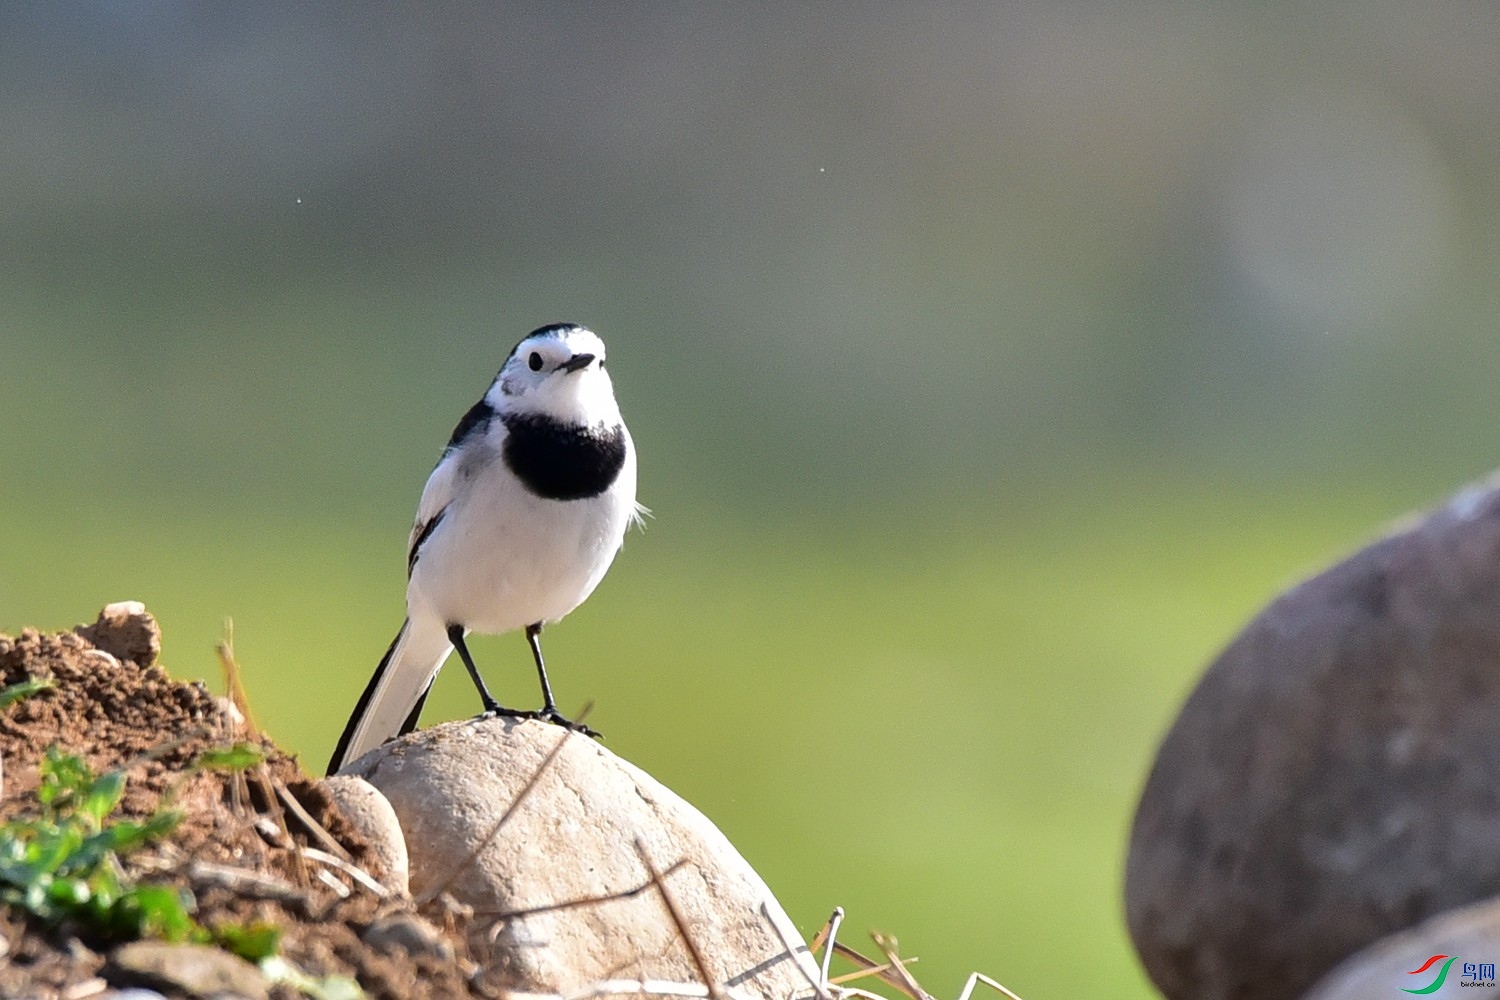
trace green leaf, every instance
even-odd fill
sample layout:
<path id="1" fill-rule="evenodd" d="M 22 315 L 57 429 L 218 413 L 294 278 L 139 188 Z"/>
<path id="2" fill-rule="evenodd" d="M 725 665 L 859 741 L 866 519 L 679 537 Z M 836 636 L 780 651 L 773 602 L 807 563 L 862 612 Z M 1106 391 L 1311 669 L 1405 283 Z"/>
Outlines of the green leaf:
<path id="1" fill-rule="evenodd" d="M 93 821 L 96 827 L 111 813 L 118 804 L 123 794 L 125 786 L 125 775 L 119 771 L 110 771 L 95 779 L 86 786 L 76 807 L 79 812 Z"/>
<path id="2" fill-rule="evenodd" d="M 240 742 L 228 747 L 210 748 L 199 755 L 194 764 L 195 768 L 231 771 L 239 771 L 263 763 L 267 757 L 264 749 L 258 745 L 247 742 Z"/>
<path id="3" fill-rule="evenodd" d="M 16 886 L 24 886 L 37 880 L 44 873 L 41 868 L 22 859 L 7 858 L 0 862 L 0 884 Z"/>
<path id="4" fill-rule="evenodd" d="M 88 881 L 92 894 L 91 904 L 98 909 L 107 909 L 117 905 L 124 891 L 119 879 L 109 867 L 100 870 Z"/>
<path id="5" fill-rule="evenodd" d="M 136 886 L 123 897 L 118 908 L 134 925 L 133 931 L 140 936 L 155 937 L 170 941 L 185 941 L 196 937 L 201 928 L 190 914 L 189 905 L 182 892 L 171 886 Z"/>
<path id="6" fill-rule="evenodd" d="M 97 836 L 104 839 L 108 848 L 118 854 L 125 854 L 167 835 L 178 826 L 183 818 L 183 813 L 177 810 L 162 810 L 147 818 L 144 822 L 124 821 L 111 824 Z"/>
<path id="7" fill-rule="evenodd" d="M 47 678 L 32 678 L 6 686 L 0 690 L 0 711 L 20 700 L 29 697 L 41 691 L 55 687 L 55 682 Z"/>
<path id="8" fill-rule="evenodd" d="M 40 831 L 34 840 L 27 847 L 25 858 L 29 864 L 44 872 L 56 872 L 64 869 L 82 847 L 85 839 L 85 832 L 74 824 L 69 826 Z"/>
<path id="9" fill-rule="evenodd" d="M 39 766 L 41 781 L 38 791 L 39 802 L 48 807 L 68 795 L 88 787 L 93 782 L 93 774 L 81 757 L 64 754 L 55 746 L 51 746 L 47 751 Z"/>
<path id="10" fill-rule="evenodd" d="M 47 891 L 48 902 L 57 908 L 66 909 L 80 907 L 88 903 L 92 897 L 92 893 L 86 881 L 76 878 L 64 878 L 51 881 Z"/>
<path id="11" fill-rule="evenodd" d="M 222 947 L 252 962 L 259 962 L 276 954 L 279 947 L 282 932 L 280 928 L 269 923 L 257 921 L 247 924 L 230 924 L 214 929 L 213 934 L 215 939 Z"/>
<path id="12" fill-rule="evenodd" d="M 263 974 L 274 984 L 287 985 L 313 1000 L 368 1000 L 367 995 L 355 980 L 345 976 L 331 975 L 320 978 L 311 977 L 281 956 L 273 956 L 260 961 L 259 966 Z"/>
<path id="13" fill-rule="evenodd" d="M 105 867 L 108 860 L 114 853 L 115 831 L 112 827 L 82 838 L 76 848 L 64 859 L 58 868 L 59 873 L 65 874 L 93 872 Z"/>

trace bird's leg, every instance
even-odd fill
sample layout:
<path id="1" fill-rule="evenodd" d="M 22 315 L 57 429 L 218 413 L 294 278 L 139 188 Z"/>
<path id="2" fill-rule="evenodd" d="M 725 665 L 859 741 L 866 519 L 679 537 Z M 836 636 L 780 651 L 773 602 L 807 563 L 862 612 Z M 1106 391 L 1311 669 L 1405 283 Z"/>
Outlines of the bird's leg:
<path id="1" fill-rule="evenodd" d="M 485 715 L 514 715 L 519 714 L 501 706 L 489 692 L 478 670 L 466 645 L 463 626 L 454 624 L 447 627 L 447 637 L 456 650 L 465 665 L 480 696 Z"/>
<path id="2" fill-rule="evenodd" d="M 527 626 L 525 630 L 526 637 L 533 654 L 539 677 L 544 700 L 544 707 L 534 715 L 540 720 L 555 724 L 591 737 L 600 737 L 600 734 L 582 723 L 569 720 L 558 711 L 546 671 L 540 644 L 540 636 L 543 625 L 539 622 Z"/>
<path id="3" fill-rule="evenodd" d="M 531 649 L 538 672 L 541 687 L 544 699 L 544 705 L 541 711 L 544 716 L 550 717 L 558 715 L 553 694 L 548 678 L 540 645 L 541 623 L 537 623 L 526 626 L 525 632 L 528 643 Z"/>

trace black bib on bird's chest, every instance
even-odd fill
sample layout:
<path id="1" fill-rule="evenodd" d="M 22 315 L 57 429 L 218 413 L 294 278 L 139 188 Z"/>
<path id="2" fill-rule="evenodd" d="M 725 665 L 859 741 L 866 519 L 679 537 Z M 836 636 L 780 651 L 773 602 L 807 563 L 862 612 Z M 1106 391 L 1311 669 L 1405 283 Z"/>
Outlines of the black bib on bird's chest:
<path id="1" fill-rule="evenodd" d="M 601 495 L 615 482 L 625 462 L 626 446 L 623 425 L 605 428 L 564 424 L 543 416 L 529 414 L 504 416 L 507 433 L 503 446 L 503 458 L 509 468 L 534 495 L 553 500 L 579 500 Z"/>

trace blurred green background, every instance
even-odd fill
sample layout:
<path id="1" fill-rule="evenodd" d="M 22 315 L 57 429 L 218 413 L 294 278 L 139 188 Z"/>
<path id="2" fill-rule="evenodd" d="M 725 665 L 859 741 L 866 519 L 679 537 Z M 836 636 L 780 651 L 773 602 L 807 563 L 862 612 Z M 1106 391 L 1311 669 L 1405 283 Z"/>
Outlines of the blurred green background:
<path id="1" fill-rule="evenodd" d="M 841 903 L 850 929 L 895 932 L 927 988 L 948 999 L 975 968 L 1028 997 L 1151 997 L 1123 932 L 1118 883 L 1130 815 L 1157 741 L 1205 663 L 1272 594 L 1497 463 L 1500 256 L 1500 8 L 1447 1 L 1229 5 L 1065 2 L 955 5 L 400 5 L 200 4 L 157 1 L 0 6 L 0 420 L 5 448 L 0 628 L 68 627 L 112 599 L 141 598 L 163 621 L 169 669 L 218 684 L 212 648 L 229 615 L 259 721 L 317 770 L 402 616 L 405 538 L 422 484 L 446 436 L 519 337 L 542 322 L 573 319 L 600 331 L 641 457 L 641 499 L 656 511 L 590 602 L 548 635 L 554 680 L 565 710 L 591 699 L 609 745 L 706 810 L 762 873 L 808 935 Z M 512 635 L 475 644 L 502 700 L 529 702 L 535 685 L 522 639 Z M 428 708 L 429 723 L 475 710 L 466 677 L 448 670 Z"/>

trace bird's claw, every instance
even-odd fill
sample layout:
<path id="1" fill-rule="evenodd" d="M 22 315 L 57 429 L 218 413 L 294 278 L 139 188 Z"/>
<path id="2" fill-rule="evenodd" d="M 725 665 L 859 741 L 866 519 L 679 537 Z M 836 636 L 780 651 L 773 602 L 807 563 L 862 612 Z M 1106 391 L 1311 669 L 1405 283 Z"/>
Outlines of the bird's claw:
<path id="1" fill-rule="evenodd" d="M 545 708 L 530 714 L 533 718 L 556 725 L 591 738 L 603 739 L 603 735 L 584 724 L 568 719 L 554 708 Z"/>
<path id="2" fill-rule="evenodd" d="M 495 703 L 488 703 L 477 717 L 482 720 L 495 718 L 532 719 L 561 727 L 588 737 L 603 740 L 603 735 L 582 723 L 568 719 L 555 709 L 527 710 L 510 709 Z"/>

